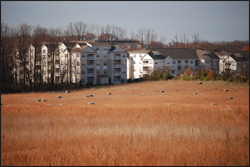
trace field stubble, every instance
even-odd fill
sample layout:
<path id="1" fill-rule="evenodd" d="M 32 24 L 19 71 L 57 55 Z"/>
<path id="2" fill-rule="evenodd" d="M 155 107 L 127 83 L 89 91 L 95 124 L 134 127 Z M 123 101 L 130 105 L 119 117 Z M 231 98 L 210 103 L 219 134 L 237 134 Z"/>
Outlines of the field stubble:
<path id="1" fill-rule="evenodd" d="M 1 95 L 1 138 L 1 165 L 109 165 L 238 165 L 249 165 L 249 88 L 225 85 L 219 82 L 204 82 L 200 86 L 194 81 L 159 81 L 157 82 L 147 82 L 91 89 L 64 94 L 52 93 L 44 93 Z M 47 100 L 47 102 L 36 102 L 38 98 Z M 87 105 L 89 101 L 94 101 L 95 105 Z M 86 94 L 93 94 L 95 97 L 85 97 Z M 230 100 L 225 98 L 230 96 L 234 98 Z M 168 103 L 176 104 L 169 107 Z M 210 103 L 218 104 L 211 107 Z M 61 100 L 55 97 L 61 95 Z M 223 92 L 226 88 L 230 92 Z M 106 95 L 109 91 L 113 95 Z M 63 102 L 67 106 L 60 106 Z M 56 104 L 48 107 L 47 104 Z M 159 93 L 162 89 L 165 93 Z M 194 92 L 199 93 L 194 96 Z"/>

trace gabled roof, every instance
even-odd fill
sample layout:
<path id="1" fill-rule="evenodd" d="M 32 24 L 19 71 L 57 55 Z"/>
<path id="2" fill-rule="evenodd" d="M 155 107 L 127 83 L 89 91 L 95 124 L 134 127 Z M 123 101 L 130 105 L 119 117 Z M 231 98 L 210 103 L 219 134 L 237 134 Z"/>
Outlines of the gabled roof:
<path id="1" fill-rule="evenodd" d="M 198 56 L 198 58 L 202 60 L 206 58 L 207 57 L 203 55 L 208 51 L 200 50 L 196 50 L 196 52 Z"/>
<path id="2" fill-rule="evenodd" d="M 71 49 L 71 52 L 80 52 L 89 46 L 85 45 L 80 48 L 75 48 Z"/>
<path id="3" fill-rule="evenodd" d="M 89 47 L 89 48 L 95 52 L 96 52 L 94 49 L 86 45 L 84 45 L 80 48 L 75 48 L 71 49 L 71 52 L 80 52 Z"/>
<path id="4" fill-rule="evenodd" d="M 158 51 L 163 55 L 167 57 L 168 56 L 169 56 L 173 59 L 199 59 L 197 54 L 195 50 L 194 49 L 180 48 L 151 48 L 153 49 L 149 49 L 153 51 Z"/>

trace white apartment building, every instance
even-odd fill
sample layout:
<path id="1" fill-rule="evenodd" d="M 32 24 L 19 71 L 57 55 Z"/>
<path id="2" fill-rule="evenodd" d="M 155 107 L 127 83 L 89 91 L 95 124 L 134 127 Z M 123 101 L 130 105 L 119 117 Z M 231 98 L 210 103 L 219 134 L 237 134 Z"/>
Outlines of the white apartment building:
<path id="1" fill-rule="evenodd" d="M 139 78 L 144 76 L 142 75 L 147 75 L 158 68 L 161 69 L 165 68 L 169 69 L 172 75 L 183 74 L 188 67 L 190 67 L 190 69 L 194 71 L 198 68 L 199 68 L 198 63 L 199 59 L 195 50 L 191 49 L 165 49 L 167 48 L 161 49 L 155 48 L 155 49 L 136 51 L 137 53 L 141 53 L 145 55 L 143 56 L 136 61 L 136 56 L 135 58 L 134 55 L 133 51 L 129 51 L 130 55 L 130 59 L 128 59 L 129 67 L 130 67 L 128 73 L 131 74 L 126 77 L 131 78 Z M 131 62 L 134 65 L 138 62 L 138 66 L 131 66 Z M 130 71 L 134 71 L 133 73 Z M 134 56 L 135 59 L 133 59 Z"/>
<path id="2" fill-rule="evenodd" d="M 249 52 L 245 51 L 246 52 L 242 51 L 241 53 L 222 53 L 222 55 L 219 55 L 220 59 L 219 72 L 221 75 L 223 72 L 227 72 L 230 71 L 231 73 L 238 74 L 238 73 L 243 72 L 249 71 Z"/>
<path id="3" fill-rule="evenodd" d="M 143 57 L 149 52 L 151 51 L 149 50 L 143 49 L 141 50 L 136 50 L 128 51 L 129 57 L 127 60 L 127 79 L 128 79 L 132 78 L 130 79 L 142 78 L 143 76 L 143 66 L 142 57 Z"/>

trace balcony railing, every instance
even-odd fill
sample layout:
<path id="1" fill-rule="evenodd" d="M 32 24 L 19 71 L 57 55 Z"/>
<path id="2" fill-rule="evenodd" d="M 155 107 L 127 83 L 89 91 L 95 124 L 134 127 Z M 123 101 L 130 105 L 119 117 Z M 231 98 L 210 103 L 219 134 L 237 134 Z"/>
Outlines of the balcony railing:
<path id="1" fill-rule="evenodd" d="M 55 76 L 60 76 L 59 72 L 57 72 L 56 71 Z"/>
<path id="2" fill-rule="evenodd" d="M 56 63 L 55 68 L 60 68 L 59 64 L 57 64 Z"/>
<path id="3" fill-rule="evenodd" d="M 46 61 L 51 61 L 51 57 L 46 59 L 48 60 Z"/>
<path id="4" fill-rule="evenodd" d="M 178 66 L 182 65 L 180 64 L 182 63 L 178 63 Z"/>
<path id="5" fill-rule="evenodd" d="M 149 63 L 143 63 L 143 66 L 149 66 Z"/>
<path id="6" fill-rule="evenodd" d="M 143 74 L 148 74 L 148 71 L 143 71 Z"/>
<path id="7" fill-rule="evenodd" d="M 87 60 L 94 60 L 94 56 L 87 56 Z"/>
<path id="8" fill-rule="evenodd" d="M 121 84 L 121 81 L 114 81 L 114 84 Z"/>
<path id="9" fill-rule="evenodd" d="M 94 65 L 87 65 L 87 68 L 94 68 Z"/>
<path id="10" fill-rule="evenodd" d="M 55 56 L 55 60 L 59 60 L 59 56 Z"/>
<path id="11" fill-rule="evenodd" d="M 115 66 L 114 64 L 114 68 L 120 68 L 122 66 L 120 64 L 116 64 Z"/>
<path id="12" fill-rule="evenodd" d="M 114 76 L 120 76 L 122 74 L 120 72 L 116 72 L 115 71 Z"/>
<path id="13" fill-rule="evenodd" d="M 114 56 L 114 59 L 117 60 L 121 59 L 121 56 Z"/>
<path id="14" fill-rule="evenodd" d="M 94 73 L 87 73 L 87 77 L 94 77 Z"/>

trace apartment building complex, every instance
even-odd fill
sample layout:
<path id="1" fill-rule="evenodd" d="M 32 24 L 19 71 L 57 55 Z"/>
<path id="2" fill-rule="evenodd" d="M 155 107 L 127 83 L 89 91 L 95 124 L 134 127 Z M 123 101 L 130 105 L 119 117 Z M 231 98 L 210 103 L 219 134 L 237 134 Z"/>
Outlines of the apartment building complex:
<path id="1" fill-rule="evenodd" d="M 27 61 L 26 66 L 26 73 L 30 71 L 33 75 L 35 67 L 37 74 L 39 74 L 42 81 L 46 83 L 51 83 L 52 81 L 57 84 L 58 83 L 65 83 L 69 82 L 76 83 L 82 82 L 82 84 L 87 84 L 87 82 L 95 84 L 118 84 L 127 82 L 127 51 L 119 46 L 113 46 L 107 43 L 91 42 L 85 41 L 87 42 L 71 42 L 67 44 L 68 46 L 61 42 L 59 43 L 43 43 L 39 48 L 35 57 L 34 52 L 35 47 L 31 43 L 27 48 L 25 61 Z M 22 63 L 18 63 L 20 67 L 19 68 L 18 82 L 23 82 L 21 73 L 23 73 Z M 34 78 L 29 75 L 26 79 L 26 84 L 29 84 L 29 78 L 33 78 L 31 82 L 34 83 Z M 34 63 L 36 65 L 34 68 Z"/>

